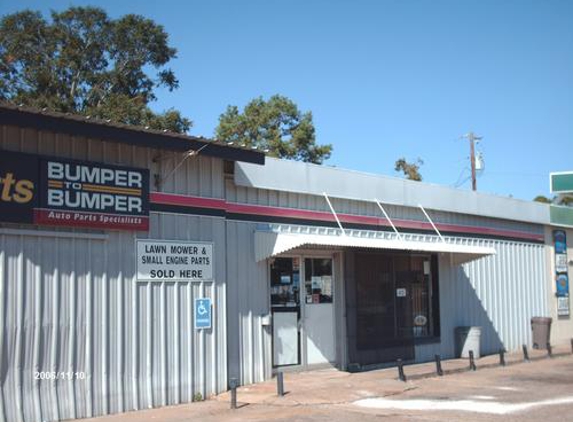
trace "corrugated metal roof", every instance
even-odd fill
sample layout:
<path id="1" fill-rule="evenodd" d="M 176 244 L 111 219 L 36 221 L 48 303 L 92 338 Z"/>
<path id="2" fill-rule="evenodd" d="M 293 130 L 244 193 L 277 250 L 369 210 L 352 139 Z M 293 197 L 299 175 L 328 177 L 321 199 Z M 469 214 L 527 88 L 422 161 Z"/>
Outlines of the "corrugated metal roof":
<path id="1" fill-rule="evenodd" d="M 21 127 L 29 127 L 34 129 L 65 133 L 133 145 L 161 149 L 181 151 L 196 150 L 202 147 L 201 154 L 231 160 L 248 162 L 256 164 L 264 164 L 265 160 L 264 153 L 256 149 L 215 140 L 167 131 L 156 130 L 145 127 L 124 124 L 76 114 L 55 112 L 47 110 L 15 105 L 0 101 L 0 124 L 13 125 Z"/>

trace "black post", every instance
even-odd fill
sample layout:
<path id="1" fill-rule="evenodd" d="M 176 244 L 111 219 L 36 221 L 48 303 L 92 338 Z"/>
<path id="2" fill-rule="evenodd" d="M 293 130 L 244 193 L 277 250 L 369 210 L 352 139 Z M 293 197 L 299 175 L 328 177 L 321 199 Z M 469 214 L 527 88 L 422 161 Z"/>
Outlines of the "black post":
<path id="1" fill-rule="evenodd" d="M 571 340 L 571 344 L 572 354 L 573 352 L 573 337 Z"/>
<path id="2" fill-rule="evenodd" d="M 474 354 L 472 350 L 470 350 L 469 353 L 470 366 L 470 370 L 476 371 L 477 369 L 474 359 Z"/>
<path id="3" fill-rule="evenodd" d="M 522 346 L 524 358 L 524 361 L 528 362 L 530 361 L 528 353 L 527 347 L 524 343 Z"/>
<path id="4" fill-rule="evenodd" d="M 236 378 L 230 378 L 229 383 L 231 391 L 231 401 L 230 408 L 233 409 L 237 409 L 237 393 L 236 389 L 238 383 Z"/>
<path id="5" fill-rule="evenodd" d="M 404 372 L 403 363 L 402 359 L 397 359 L 397 360 L 399 379 L 404 382 L 406 381 L 406 377 Z"/>
<path id="6" fill-rule="evenodd" d="M 436 372 L 438 376 L 443 376 L 443 372 L 441 364 L 441 358 L 439 354 L 436 354 L 435 356 L 436 368 Z"/>
<path id="7" fill-rule="evenodd" d="M 500 364 L 501 366 L 505 366 L 506 365 L 504 353 L 505 353 L 504 347 L 499 350 Z"/>
<path id="8" fill-rule="evenodd" d="M 278 396 L 284 396 L 284 389 L 283 374 L 282 372 L 278 372 L 277 375 L 277 392 Z"/>
<path id="9" fill-rule="evenodd" d="M 552 347 L 550 343 L 547 343 L 547 355 L 550 359 L 552 356 Z"/>

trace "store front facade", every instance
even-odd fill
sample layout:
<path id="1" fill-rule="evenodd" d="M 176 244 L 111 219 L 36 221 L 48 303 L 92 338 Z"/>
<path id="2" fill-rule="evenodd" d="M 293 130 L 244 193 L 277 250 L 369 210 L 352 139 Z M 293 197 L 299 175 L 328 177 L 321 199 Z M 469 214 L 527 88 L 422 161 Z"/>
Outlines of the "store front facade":
<path id="1" fill-rule="evenodd" d="M 0 176 L 3 195 L 0 205 L 0 396 L 0 422 L 16 420 L 45 421 L 82 418 L 188 402 L 226 391 L 232 377 L 242 385 L 268 380 L 278 371 L 333 367 L 343 370 L 362 370 L 390 364 L 398 358 L 413 363 L 454 356 L 456 326 L 482 326 L 482 354 L 516 349 L 530 342 L 529 317 L 549 315 L 555 302 L 551 286 L 555 269 L 546 245 L 552 235 L 543 205 L 331 168 L 266 158 L 262 153 L 189 137 L 154 132 L 8 106 L 0 106 Z M 560 334 L 566 338 L 569 320 L 560 320 Z M 70 379 L 45 378 L 57 374 L 76 374 Z M 38 378 L 28 376 L 36 370 Z"/>

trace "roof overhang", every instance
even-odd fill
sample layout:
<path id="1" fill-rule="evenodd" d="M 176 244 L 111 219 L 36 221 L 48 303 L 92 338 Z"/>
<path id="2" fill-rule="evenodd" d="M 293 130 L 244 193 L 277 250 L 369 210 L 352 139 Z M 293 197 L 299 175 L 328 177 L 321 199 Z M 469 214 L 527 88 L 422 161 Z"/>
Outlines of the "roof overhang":
<path id="1" fill-rule="evenodd" d="M 391 250 L 399 250 L 415 252 L 442 253 L 451 253 L 453 264 L 462 264 L 486 256 L 495 254 L 496 250 L 490 247 L 467 245 L 438 241 L 420 241 L 393 239 L 371 238 L 337 235 L 297 234 L 262 231 L 255 231 L 255 258 L 257 262 L 298 248 L 322 246 L 326 247 L 357 248 Z"/>
<path id="2" fill-rule="evenodd" d="M 213 141 L 188 135 L 145 129 L 140 127 L 108 122 L 77 115 L 70 115 L 14 106 L 0 102 L 0 124 L 73 135 L 88 138 L 100 139 L 105 141 L 157 149 L 184 152 L 201 149 L 201 155 L 233 161 L 240 161 L 260 165 L 265 163 L 265 153 L 258 151 L 236 147 Z"/>

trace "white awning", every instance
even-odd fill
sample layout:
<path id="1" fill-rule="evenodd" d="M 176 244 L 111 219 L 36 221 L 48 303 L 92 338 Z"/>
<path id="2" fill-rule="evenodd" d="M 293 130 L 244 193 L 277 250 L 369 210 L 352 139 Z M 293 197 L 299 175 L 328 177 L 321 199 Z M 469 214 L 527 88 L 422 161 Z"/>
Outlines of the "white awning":
<path id="1" fill-rule="evenodd" d="M 329 235 L 294 233 L 282 233 L 266 231 L 255 231 L 255 257 L 257 262 L 264 260 L 299 247 L 317 246 L 332 247 L 345 247 L 400 250 L 422 252 L 434 252 L 451 253 L 454 264 L 460 264 L 486 256 L 495 254 L 496 250 L 491 247 L 479 246 L 438 241 L 420 241 L 393 239 L 360 237 L 339 235 Z"/>

